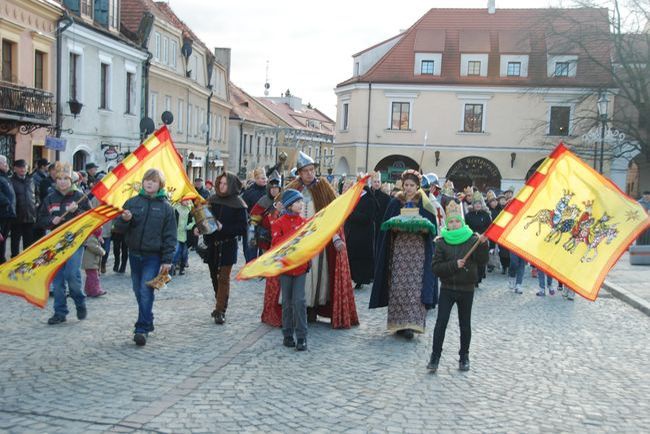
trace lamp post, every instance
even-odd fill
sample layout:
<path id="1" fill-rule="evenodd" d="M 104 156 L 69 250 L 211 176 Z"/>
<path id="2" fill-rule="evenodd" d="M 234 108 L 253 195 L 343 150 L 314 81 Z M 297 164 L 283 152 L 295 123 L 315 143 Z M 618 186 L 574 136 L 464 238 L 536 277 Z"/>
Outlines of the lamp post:
<path id="1" fill-rule="evenodd" d="M 606 92 L 602 92 L 597 102 L 598 111 L 601 124 L 600 156 L 599 159 L 599 171 L 602 175 L 603 171 L 605 131 L 607 123 L 607 119 L 608 105 L 609 101 L 607 98 Z"/>

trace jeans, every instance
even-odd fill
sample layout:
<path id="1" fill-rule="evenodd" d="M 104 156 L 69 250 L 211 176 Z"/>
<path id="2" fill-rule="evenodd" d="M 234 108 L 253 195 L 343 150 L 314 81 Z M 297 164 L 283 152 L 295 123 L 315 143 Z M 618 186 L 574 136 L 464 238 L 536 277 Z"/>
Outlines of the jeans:
<path id="1" fill-rule="evenodd" d="M 509 277 L 516 278 L 516 284 L 521 285 L 523 281 L 523 278 L 525 270 L 526 261 L 518 256 L 511 252 L 510 253 L 510 266 L 508 272 Z"/>
<path id="2" fill-rule="evenodd" d="M 145 256 L 137 255 L 132 253 L 129 257 L 133 289 L 138 305 L 138 319 L 135 325 L 135 333 L 146 333 L 153 331 L 154 327 L 153 323 L 154 317 L 152 310 L 154 301 L 154 289 L 147 286 L 145 282 L 149 281 L 158 275 L 161 264 L 161 257 L 157 255 Z"/>
<path id="3" fill-rule="evenodd" d="M 34 223 L 13 223 L 11 226 L 11 256 L 12 258 L 16 256 L 21 252 L 20 247 L 20 242 L 22 237 L 22 244 L 23 250 L 27 249 L 34 241 L 33 237 L 33 233 Z"/>
<path id="4" fill-rule="evenodd" d="M 552 283 L 553 279 L 550 275 L 546 275 L 545 273 L 539 270 L 538 271 L 538 279 L 539 287 L 541 290 L 545 290 L 547 288 L 551 288 Z"/>
<path id="5" fill-rule="evenodd" d="M 81 266 L 84 248 L 80 247 L 64 264 L 55 275 L 52 283 L 54 299 L 54 314 L 64 317 L 69 313 L 67 306 L 66 285 L 77 309 L 85 307 L 85 301 L 86 297 L 81 288 L 82 282 L 80 266 Z"/>
<path id="6" fill-rule="evenodd" d="M 433 337 L 432 355 L 436 357 L 440 357 L 451 310 L 454 304 L 457 304 L 458 316 L 460 331 L 460 348 L 459 355 L 462 357 L 468 356 L 471 339 L 471 315 L 474 293 L 473 291 L 458 291 L 443 288 L 440 292 L 438 303 L 438 312 Z"/>
<path id="7" fill-rule="evenodd" d="M 284 337 L 293 337 L 295 329 L 296 339 L 304 339 L 307 335 L 307 312 L 305 294 L 305 288 L 306 274 L 304 273 L 298 276 L 280 275 L 280 282 L 282 294 L 282 331 Z"/>
<path id="8" fill-rule="evenodd" d="M 180 268 L 184 268 L 188 261 L 188 243 L 178 241 L 172 262 L 174 266 L 179 266 Z"/>

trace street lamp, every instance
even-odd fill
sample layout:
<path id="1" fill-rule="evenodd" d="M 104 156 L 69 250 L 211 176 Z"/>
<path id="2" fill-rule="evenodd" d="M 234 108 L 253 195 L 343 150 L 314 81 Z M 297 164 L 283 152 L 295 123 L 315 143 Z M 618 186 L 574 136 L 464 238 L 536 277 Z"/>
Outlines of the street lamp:
<path id="1" fill-rule="evenodd" d="M 607 123 L 607 119 L 608 105 L 609 101 L 607 98 L 607 92 L 602 92 L 599 97 L 597 104 L 599 116 L 601 123 L 601 133 L 600 150 L 599 167 L 599 171 L 602 175 L 603 171 L 604 149 L 605 130 Z"/>

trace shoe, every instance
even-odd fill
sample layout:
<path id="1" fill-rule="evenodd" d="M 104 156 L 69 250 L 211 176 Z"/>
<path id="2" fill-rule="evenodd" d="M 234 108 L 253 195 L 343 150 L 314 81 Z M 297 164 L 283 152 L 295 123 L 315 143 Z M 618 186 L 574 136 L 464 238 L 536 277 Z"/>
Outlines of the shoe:
<path id="1" fill-rule="evenodd" d="M 107 294 L 107 291 L 103 291 L 99 292 L 96 296 L 97 297 L 99 297 Z"/>
<path id="2" fill-rule="evenodd" d="M 289 336 L 290 337 L 284 337 L 283 341 L 283 345 L 286 347 L 292 348 L 296 346 L 296 343 L 293 337 Z"/>
<path id="3" fill-rule="evenodd" d="M 113 268 L 113 272 L 118 273 L 119 267 L 118 269 L 118 265 L 115 265 Z"/>
<path id="4" fill-rule="evenodd" d="M 182 267 L 179 269 L 179 273 L 177 274 L 181 275 L 185 275 L 185 272 L 184 267 Z"/>
<path id="5" fill-rule="evenodd" d="M 317 322 L 317 313 L 315 308 L 307 308 L 307 313 L 308 323 L 313 323 Z"/>
<path id="6" fill-rule="evenodd" d="M 544 290 L 540 289 L 536 294 L 536 296 L 544 297 L 546 295 Z"/>
<path id="7" fill-rule="evenodd" d="M 76 311 L 77 317 L 79 320 L 83 320 L 87 318 L 87 308 L 85 307 L 77 307 Z"/>
<path id="8" fill-rule="evenodd" d="M 433 354 L 431 354 L 430 360 L 426 368 L 430 371 L 434 373 L 437 371 L 439 364 L 440 357 Z"/>
<path id="9" fill-rule="evenodd" d="M 100 272 L 101 274 L 105 274 L 106 272 L 106 264 L 101 264 L 100 267 Z"/>
<path id="10" fill-rule="evenodd" d="M 571 292 L 570 291 L 567 295 L 567 300 L 572 301 L 574 301 L 575 293 Z"/>
<path id="11" fill-rule="evenodd" d="M 50 318 L 48 320 L 48 325 L 54 325 L 62 323 L 66 321 L 66 317 L 61 315 L 55 314 Z"/>
<path id="12" fill-rule="evenodd" d="M 517 278 L 509 277 L 508 282 L 509 289 L 514 290 L 516 286 L 516 279 Z"/>
<path id="13" fill-rule="evenodd" d="M 306 338 L 300 338 L 297 340 L 296 349 L 298 351 L 303 351 L 307 350 L 307 343 Z"/>
<path id="14" fill-rule="evenodd" d="M 504 275 L 507 273 L 507 267 L 503 267 L 505 268 L 502 268 L 501 274 Z"/>
<path id="15" fill-rule="evenodd" d="M 409 329 L 407 329 L 400 331 L 403 333 L 401 333 L 404 338 L 408 340 L 410 340 L 414 338 L 414 334 L 413 330 Z"/>
<path id="16" fill-rule="evenodd" d="M 358 283 L 356 283 L 354 289 L 361 289 L 363 285 L 364 284 Z"/>
<path id="17" fill-rule="evenodd" d="M 147 340 L 146 334 L 142 333 L 135 333 L 133 339 L 136 345 L 139 346 L 143 346 L 146 344 L 146 340 Z"/>
<path id="18" fill-rule="evenodd" d="M 176 267 L 173 265 L 172 265 L 169 271 L 169 275 L 171 276 L 175 276 L 176 274 Z"/>
<path id="19" fill-rule="evenodd" d="M 118 273 L 123 274 L 125 273 L 125 270 L 126 266 L 122 267 L 121 266 L 119 270 Z"/>
<path id="20" fill-rule="evenodd" d="M 212 315 L 214 319 L 215 324 L 219 324 L 220 325 L 225 323 L 225 314 L 222 312 L 217 312 L 216 310 L 212 312 Z"/>
<path id="21" fill-rule="evenodd" d="M 519 285 L 515 285 L 514 292 L 514 293 L 518 294 L 522 294 L 523 292 L 520 286 Z"/>
<path id="22" fill-rule="evenodd" d="M 566 298 L 568 297 L 568 290 L 567 288 L 563 288 L 561 292 L 563 297 Z"/>
<path id="23" fill-rule="evenodd" d="M 461 357 L 461 358 L 459 361 L 459 370 L 462 371 L 469 371 L 470 369 L 470 362 L 468 357 L 466 355 L 465 357 Z"/>

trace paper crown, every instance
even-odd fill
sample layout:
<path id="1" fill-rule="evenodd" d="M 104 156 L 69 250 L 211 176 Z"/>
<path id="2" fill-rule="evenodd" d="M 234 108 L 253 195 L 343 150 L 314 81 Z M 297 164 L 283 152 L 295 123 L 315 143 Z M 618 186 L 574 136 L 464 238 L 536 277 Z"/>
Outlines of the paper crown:
<path id="1" fill-rule="evenodd" d="M 59 161 L 58 160 L 55 164 L 55 177 L 56 179 L 64 177 L 66 177 L 72 180 L 72 167 L 70 163 L 63 163 Z"/>
<path id="2" fill-rule="evenodd" d="M 447 205 L 446 210 L 445 208 L 446 216 L 447 221 L 451 218 L 457 218 L 462 221 L 464 221 L 463 213 L 462 208 L 460 204 L 454 200 L 451 200 Z"/>
<path id="3" fill-rule="evenodd" d="M 482 194 L 478 191 L 477 191 L 473 193 L 472 198 L 472 202 L 483 202 L 483 198 Z"/>
<path id="4" fill-rule="evenodd" d="M 447 180 L 444 184 L 443 188 L 442 189 L 442 194 L 446 195 L 447 196 L 453 196 L 454 194 L 454 185 L 452 181 L 451 180 Z"/>
<path id="5" fill-rule="evenodd" d="M 496 195 L 493 190 L 489 190 L 486 195 L 486 198 L 488 202 L 494 199 L 495 200 L 497 199 Z"/>

